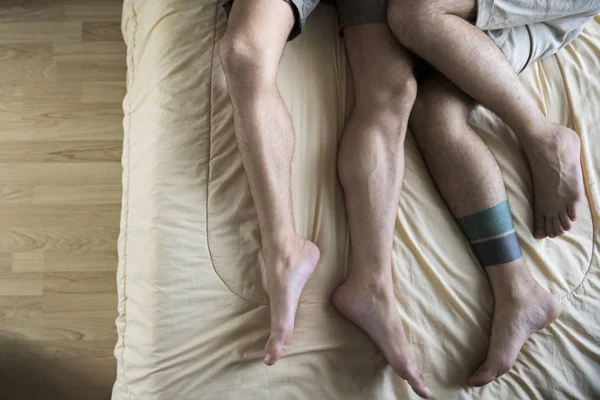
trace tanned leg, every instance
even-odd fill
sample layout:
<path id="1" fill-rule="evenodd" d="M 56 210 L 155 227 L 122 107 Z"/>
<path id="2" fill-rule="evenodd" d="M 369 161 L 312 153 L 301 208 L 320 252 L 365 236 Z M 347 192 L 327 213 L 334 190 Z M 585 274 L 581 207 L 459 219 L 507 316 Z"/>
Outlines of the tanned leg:
<path id="1" fill-rule="evenodd" d="M 492 381 L 509 370 L 515 362 L 521 348 L 529 337 L 552 322 L 560 315 L 561 305 L 558 298 L 541 287 L 530 274 L 515 234 L 502 176 L 497 162 L 487 147 L 466 121 L 475 103 L 443 76 L 438 75 L 429 79 L 420 87 L 410 123 L 411 128 L 432 176 L 437 186 L 470 242 L 489 278 L 494 293 L 495 305 L 489 348 L 485 361 L 470 379 L 470 385 L 481 386 Z"/>
<path id="2" fill-rule="evenodd" d="M 403 45 L 430 63 L 467 94 L 496 113 L 511 126 L 520 139 L 531 166 L 535 195 L 534 214 L 535 218 L 534 235 L 538 238 L 559 236 L 571 229 L 572 223 L 577 217 L 578 205 L 584 197 L 582 173 L 580 163 L 580 142 L 576 133 L 569 128 L 552 123 L 544 115 L 500 50 L 487 35 L 472 24 L 477 12 L 475 0 L 390 0 L 388 17 L 392 30 Z"/>

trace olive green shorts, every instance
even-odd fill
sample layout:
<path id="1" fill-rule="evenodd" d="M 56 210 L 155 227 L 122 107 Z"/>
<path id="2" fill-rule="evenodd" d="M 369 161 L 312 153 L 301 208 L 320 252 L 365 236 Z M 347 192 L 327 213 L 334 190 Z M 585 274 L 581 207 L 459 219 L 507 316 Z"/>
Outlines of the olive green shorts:
<path id="1" fill-rule="evenodd" d="M 586 24 L 592 20 L 596 14 L 600 13 L 600 0 L 569 0 L 520 1 L 512 0 L 477 0 L 477 6 L 478 12 L 476 26 L 487 33 L 488 35 L 503 52 L 515 70 L 519 72 L 534 62 L 555 53 L 569 43 L 582 32 Z"/>
<path id="2" fill-rule="evenodd" d="M 387 23 L 387 0 L 322 0 L 323 3 L 335 4 L 339 18 L 340 24 L 340 30 L 347 26 L 374 23 Z M 321 1 L 319 0 L 282 0 L 290 4 L 294 12 L 295 18 L 295 24 L 291 32 L 288 40 L 291 40 L 301 33 L 308 17 Z M 234 0 L 220 0 L 221 3 L 228 15 Z"/>

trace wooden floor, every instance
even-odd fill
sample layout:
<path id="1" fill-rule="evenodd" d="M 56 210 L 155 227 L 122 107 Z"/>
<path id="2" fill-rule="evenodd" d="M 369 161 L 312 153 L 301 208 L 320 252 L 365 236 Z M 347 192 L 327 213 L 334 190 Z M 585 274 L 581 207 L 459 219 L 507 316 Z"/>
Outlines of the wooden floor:
<path id="1" fill-rule="evenodd" d="M 120 32 L 121 0 L 0 0 L 0 398 L 8 400 L 53 399 L 109 399 L 117 365 L 112 354 L 115 342 L 117 241 L 121 198 L 122 100 L 125 90 L 125 47 Z"/>

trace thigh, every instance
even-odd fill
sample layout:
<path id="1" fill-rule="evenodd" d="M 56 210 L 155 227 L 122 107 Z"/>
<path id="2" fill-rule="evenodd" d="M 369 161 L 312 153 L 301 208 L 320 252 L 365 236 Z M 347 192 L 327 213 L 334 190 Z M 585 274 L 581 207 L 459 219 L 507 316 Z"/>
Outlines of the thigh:
<path id="1" fill-rule="evenodd" d="M 408 80 L 413 80 L 413 56 L 401 46 L 390 30 L 388 24 L 378 23 L 363 24 L 347 26 L 343 31 L 348 55 L 350 61 L 356 94 L 356 98 L 374 99 L 386 92 L 404 84 Z"/>

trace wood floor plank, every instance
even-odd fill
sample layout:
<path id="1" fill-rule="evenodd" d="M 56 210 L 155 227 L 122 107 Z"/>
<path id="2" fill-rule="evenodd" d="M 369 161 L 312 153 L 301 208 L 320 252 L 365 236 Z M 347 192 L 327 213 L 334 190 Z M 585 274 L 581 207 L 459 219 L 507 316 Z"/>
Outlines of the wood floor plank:
<path id="1" fill-rule="evenodd" d="M 126 91 L 126 87 L 123 82 L 119 81 L 120 82 L 82 82 L 82 100 L 84 103 L 107 102 L 114 102 L 114 98 L 124 98 Z"/>
<path id="2" fill-rule="evenodd" d="M 111 312 L 107 307 L 101 313 L 95 312 L 74 314 L 68 313 L 48 313 L 42 311 L 42 296 L 2 296 L 7 299 L 31 299 L 28 304 L 23 300 L 17 303 L 13 300 L 12 304 L 19 307 L 18 312 L 12 312 L 13 315 L 4 316 L 0 317 L 0 322 L 3 326 L 0 330 L 0 348 L 3 339 L 24 340 L 29 342 L 50 341 L 70 341 L 77 342 L 84 341 L 91 342 L 115 339 L 115 325 L 116 311 Z M 114 307 L 112 302 L 106 306 Z M 6 299 L 6 304 L 10 304 Z"/>
<path id="3" fill-rule="evenodd" d="M 120 205 L 122 194 L 122 188 L 121 184 L 110 185 L 106 184 L 104 185 L 84 185 L 72 186 L 58 185 L 54 186 L 46 185 L 40 185 L 33 187 L 32 201 L 36 204 L 116 204 Z M 0 189 L 0 203 L 2 196 L 1 187 Z"/>
<path id="4" fill-rule="evenodd" d="M 105 293 L 86 293 L 64 294 L 55 295 L 53 294 L 43 294 L 43 311 L 45 314 L 55 312 L 61 312 L 72 317 L 80 313 L 87 314 L 91 312 L 105 311 L 109 308 L 117 309 L 117 299 L 114 295 L 114 291 Z"/>
<path id="5" fill-rule="evenodd" d="M 61 4 L 66 6 L 71 5 L 79 5 L 88 7 L 93 8 L 99 3 L 91 0 L 54 0 L 56 4 Z M 109 5 L 118 8 L 122 8 L 123 4 L 123 0 L 103 0 L 101 4 Z"/>
<path id="6" fill-rule="evenodd" d="M 0 275 L 0 293 L 4 296 L 41 296 L 43 293 L 43 276 L 41 272 L 18 273 L 14 273 L 5 273 Z"/>
<path id="7" fill-rule="evenodd" d="M 39 82 L 27 84 L 22 88 L 22 96 L 29 102 L 34 105 L 48 103 L 75 104 L 81 102 L 82 90 L 81 82 L 66 83 L 62 82 L 60 84 L 56 82 Z"/>
<path id="8" fill-rule="evenodd" d="M 44 294 L 76 294 L 80 293 L 93 294 L 101 294 L 110 293 L 116 290 L 116 283 L 114 271 L 85 271 L 83 272 L 47 272 L 44 276 Z"/>
<path id="9" fill-rule="evenodd" d="M 21 141 L 9 142 L 3 142 L 0 148 L 0 162 L 18 163 L 63 162 L 119 162 L 121 157 L 122 149 L 122 141 L 111 141 L 103 140 L 101 141 L 38 141 L 33 143 Z"/>
<path id="10" fill-rule="evenodd" d="M 105 228 L 91 227 L 53 227 L 51 228 L 10 228 L 0 229 L 0 252 L 21 252 L 44 250 L 45 268 L 51 261 L 48 254 L 57 251 L 73 257 L 95 254 L 110 255 L 116 254 L 116 243 L 118 236 L 118 227 Z"/>
<path id="11" fill-rule="evenodd" d="M 65 6 L 48 0 L 28 0 L 28 2 L 12 0 L 3 0 L 2 7 L 0 7 L 0 24 L 5 23 L 30 23 L 31 21 L 44 22 L 63 22 L 65 15 Z"/>
<path id="12" fill-rule="evenodd" d="M 77 226 L 84 227 L 92 226 L 99 227 L 111 227 L 118 223 L 120 216 L 120 206 L 112 204 L 100 204 L 96 205 L 78 204 L 35 204 L 29 205 L 26 209 L 18 204 L 7 204 L 3 206 L 3 211 L 0 215 L 0 227 L 26 228 L 47 227 L 50 229 L 54 229 L 58 227 L 73 227 Z"/>
<path id="13" fill-rule="evenodd" d="M 33 202 L 33 192 L 34 190 L 32 186 L 6 185 L 0 185 L 0 204 L 11 203 L 29 203 Z"/>
<path id="14" fill-rule="evenodd" d="M 20 22 L 8 22 L 0 24 L 0 43 L 21 42 L 50 42 L 54 41 L 67 42 L 79 42 L 81 39 L 81 29 L 82 23 L 78 21 L 66 22 L 34 22 L 32 21 L 25 24 Z"/>
<path id="15" fill-rule="evenodd" d="M 85 163 L 85 168 L 78 163 L 8 163 L 0 162 L 0 170 L 11 171 L 11 174 L 4 175 L 0 176 L 0 185 L 7 184 L 30 185 L 79 185 L 102 184 L 114 184 L 120 180 L 122 169 L 119 163 L 111 163 L 93 162 Z"/>
<path id="16" fill-rule="evenodd" d="M 43 251 L 32 251 L 30 252 L 14 252 L 12 259 L 12 272 L 20 273 L 33 272 L 44 272 L 43 269 L 44 260 L 43 255 Z"/>
<path id="17" fill-rule="evenodd" d="M 10 252 L 0 252 L 0 274 L 8 274 L 12 272 L 12 253 Z"/>
<path id="18" fill-rule="evenodd" d="M 113 276 L 117 266 L 118 260 L 116 251 L 112 252 L 107 252 L 97 248 L 96 251 L 80 252 L 76 253 L 58 250 L 46 250 L 44 253 L 44 272 L 61 271 L 71 272 L 86 271 L 109 271 Z"/>
<path id="19" fill-rule="evenodd" d="M 117 103 L 75 103 L 71 104 L 42 101 L 35 99 L 25 98 L 23 104 L 23 113 L 22 118 L 27 119 L 50 119 L 87 120 L 96 121 L 96 123 L 103 123 L 110 120 L 122 119 L 123 112 L 121 104 Z"/>
<path id="20" fill-rule="evenodd" d="M 83 61 L 56 61 L 56 79 L 60 82 L 90 82 L 123 81 L 126 75 L 126 67 L 121 60 L 114 60 L 94 61 L 87 60 Z"/>
<path id="21" fill-rule="evenodd" d="M 82 42 L 97 41 L 114 41 L 121 42 L 123 41 L 120 22 L 111 21 L 107 22 L 91 22 L 85 21 L 82 25 Z"/>
<path id="22" fill-rule="evenodd" d="M 19 81 L 12 81 L 0 86 L 0 121 L 19 121 L 22 117 L 21 115 L 23 99 L 23 87 Z"/>
<path id="23" fill-rule="evenodd" d="M 36 319 L 41 317 L 42 311 L 42 296 L 12 296 L 0 295 L 0 324 L 4 321 L 3 329 L 7 329 L 8 324 L 7 323 L 9 320 L 16 321 L 23 319 Z"/>
<path id="24" fill-rule="evenodd" d="M 33 64 L 41 62 L 45 62 L 52 61 L 53 44 L 50 42 L 43 41 L 39 42 L 8 42 L 0 43 L 0 68 L 7 72 L 13 70 L 17 71 L 22 69 L 23 65 L 27 63 Z M 2 75 L 2 87 L 8 82 L 8 75 Z"/>
<path id="25" fill-rule="evenodd" d="M 111 61 L 113 60 L 125 62 L 126 47 L 123 42 L 113 41 L 115 42 L 88 42 L 84 43 L 78 42 L 66 42 L 68 43 L 57 42 L 53 44 L 52 56 L 54 61 Z"/>
<path id="26" fill-rule="evenodd" d="M 44 42 L 3 42 L 0 38 L 0 66 L 1 86 L 5 86 L 12 81 L 17 82 L 23 85 L 44 82 L 50 82 L 55 80 L 55 63 L 52 57 L 52 43 Z"/>
<path id="27" fill-rule="evenodd" d="M 99 2 L 93 5 L 85 4 L 72 4 L 64 5 L 64 14 L 67 21 L 73 20 L 78 21 L 82 20 L 88 22 L 103 21 L 116 22 L 121 20 L 121 9 L 112 4 L 100 3 Z"/>
<path id="28" fill-rule="evenodd" d="M 2 342 L 8 340 L 14 340 L 25 341 L 29 343 L 69 341 L 78 342 L 86 342 L 107 341 L 114 338 L 115 332 L 114 321 L 117 314 L 111 315 L 107 314 L 103 315 L 97 315 L 90 313 L 86 319 L 83 314 L 75 318 L 72 316 L 61 314 L 49 315 L 42 313 L 43 317 L 30 318 L 14 317 L 4 317 L 0 319 L 3 324 L 3 328 L 0 332 L 0 347 L 2 347 Z M 29 296 L 30 298 L 37 299 L 41 302 L 41 297 Z"/>
<path id="29" fill-rule="evenodd" d="M 4 121 L 0 128 L 0 144 L 7 141 L 13 141 L 16 135 L 22 142 L 34 142 L 40 140 L 77 140 L 81 141 L 86 140 L 97 140 L 101 138 L 105 140 L 122 140 L 122 108 L 115 115 L 108 118 L 104 118 L 101 123 L 92 118 L 87 119 L 83 118 L 78 119 L 64 118 L 29 118 L 26 116 L 22 121 Z"/>

